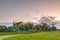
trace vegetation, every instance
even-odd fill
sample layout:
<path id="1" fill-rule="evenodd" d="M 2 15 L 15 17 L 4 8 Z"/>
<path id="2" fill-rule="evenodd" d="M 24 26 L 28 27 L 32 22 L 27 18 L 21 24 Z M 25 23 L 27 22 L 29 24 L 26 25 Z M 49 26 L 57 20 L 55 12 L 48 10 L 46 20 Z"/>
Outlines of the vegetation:
<path id="1" fill-rule="evenodd" d="M 24 26 L 25 26 L 25 30 L 33 31 L 34 27 L 34 24 L 32 23 L 25 23 Z"/>
<path id="2" fill-rule="evenodd" d="M 42 32 L 38 33 L 26 34 L 19 34 L 18 36 L 10 37 L 2 40 L 60 40 L 60 31 L 52 31 L 50 32 Z"/>
<path id="3" fill-rule="evenodd" d="M 60 40 L 59 36 L 60 37 L 59 35 L 60 33 L 59 31 L 55 31 L 57 30 L 55 26 L 53 25 L 54 26 L 50 27 L 51 26 L 45 23 L 43 23 L 36 25 L 32 24 L 34 23 L 26 22 L 28 23 L 23 23 L 16 26 L 10 26 L 8 27 L 4 26 L 0 26 L 0 35 L 7 35 L 20 34 L 18 36 L 10 37 L 6 39 L 2 39 L 4 40 L 54 40 L 52 39 L 56 40 Z M 50 32 L 49 33 L 49 31 L 50 31 Z M 57 37 L 56 38 L 56 36 L 57 36 Z M 15 38 L 16 39 L 14 39 L 14 38 Z"/>
<path id="4" fill-rule="evenodd" d="M 36 25 L 37 31 L 39 30 L 40 31 L 49 31 L 50 30 L 50 26 L 48 24 L 44 23 L 38 25 Z"/>
<path id="5" fill-rule="evenodd" d="M 28 31 L 30 32 L 35 31 L 49 31 L 56 30 L 56 27 L 54 27 L 54 24 L 51 28 L 50 25 L 46 24 L 47 23 L 42 23 L 35 26 L 34 25 L 33 23 L 27 22 L 28 23 L 23 23 L 17 26 L 10 26 L 8 27 L 4 26 L 0 26 L 0 32 L 15 32 Z"/>
<path id="6" fill-rule="evenodd" d="M 5 35 L 13 35 L 18 33 L 15 32 L 0 32 L 0 36 Z"/>

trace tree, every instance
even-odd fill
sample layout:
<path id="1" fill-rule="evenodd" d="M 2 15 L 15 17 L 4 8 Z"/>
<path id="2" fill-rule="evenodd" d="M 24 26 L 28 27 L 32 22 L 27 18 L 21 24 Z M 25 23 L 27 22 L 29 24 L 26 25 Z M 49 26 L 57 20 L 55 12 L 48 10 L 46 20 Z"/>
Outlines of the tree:
<path id="1" fill-rule="evenodd" d="M 53 30 L 57 30 L 57 29 L 54 25 L 54 23 L 53 23 L 51 28 L 49 29 L 53 31 Z"/>
<path id="2" fill-rule="evenodd" d="M 1 26 L 0 24 L 0 32 L 7 32 L 7 27 L 5 26 Z"/>
<path id="3" fill-rule="evenodd" d="M 9 32 L 18 32 L 17 27 L 15 26 L 9 26 L 8 29 Z"/>
<path id="4" fill-rule="evenodd" d="M 45 31 L 49 31 L 50 30 L 50 26 L 46 23 L 43 23 L 42 26 L 42 30 Z"/>
<path id="5" fill-rule="evenodd" d="M 38 24 L 37 26 L 36 24 L 36 31 L 41 31 L 42 27 L 41 29 L 42 26 Z"/>
<path id="6" fill-rule="evenodd" d="M 45 23 L 43 23 L 36 25 L 37 32 L 38 31 L 49 31 L 50 30 L 50 26 L 49 25 Z"/>
<path id="7" fill-rule="evenodd" d="M 28 23 L 23 23 L 24 29 L 27 31 L 33 31 L 34 25 L 33 23 L 27 22 Z"/>
<path id="8" fill-rule="evenodd" d="M 29 25 L 29 30 L 32 31 L 33 31 L 34 27 L 34 24 L 32 23 L 27 22 L 28 27 Z"/>
<path id="9" fill-rule="evenodd" d="M 29 25 L 26 23 L 24 23 L 25 31 L 29 31 Z"/>
<path id="10" fill-rule="evenodd" d="M 18 26 L 20 31 L 24 31 L 25 30 L 24 23 L 23 23 Z"/>

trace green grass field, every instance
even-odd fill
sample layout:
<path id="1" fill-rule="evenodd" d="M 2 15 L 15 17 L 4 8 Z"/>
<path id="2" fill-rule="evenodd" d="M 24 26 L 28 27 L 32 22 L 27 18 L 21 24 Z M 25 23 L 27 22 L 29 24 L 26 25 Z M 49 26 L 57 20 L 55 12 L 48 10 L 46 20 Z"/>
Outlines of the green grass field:
<path id="1" fill-rule="evenodd" d="M 14 35 L 18 33 L 12 32 L 0 32 L 0 36 L 4 35 L 2 36 L 7 35 Z"/>
<path id="2" fill-rule="evenodd" d="M 43 32 L 37 33 L 25 34 L 20 34 L 17 36 L 15 36 L 4 39 L 2 40 L 60 40 L 60 31 L 53 31 L 51 32 Z"/>

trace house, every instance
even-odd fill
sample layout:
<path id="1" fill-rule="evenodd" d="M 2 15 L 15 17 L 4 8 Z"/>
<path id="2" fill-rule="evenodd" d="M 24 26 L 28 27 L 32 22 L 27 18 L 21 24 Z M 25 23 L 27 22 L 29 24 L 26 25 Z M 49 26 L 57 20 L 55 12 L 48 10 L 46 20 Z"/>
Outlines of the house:
<path id="1" fill-rule="evenodd" d="M 17 26 L 21 24 L 22 23 L 24 22 L 18 22 L 14 23 L 13 21 L 13 26 Z"/>

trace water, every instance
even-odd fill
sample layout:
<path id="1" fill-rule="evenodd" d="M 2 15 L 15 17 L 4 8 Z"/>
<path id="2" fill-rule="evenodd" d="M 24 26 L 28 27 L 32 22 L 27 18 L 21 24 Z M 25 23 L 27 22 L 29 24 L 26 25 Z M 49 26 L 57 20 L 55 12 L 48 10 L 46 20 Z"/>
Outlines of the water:
<path id="1" fill-rule="evenodd" d="M 6 27 L 11 26 L 14 24 L 12 23 L 0 23 L 1 26 L 8 26 Z"/>

